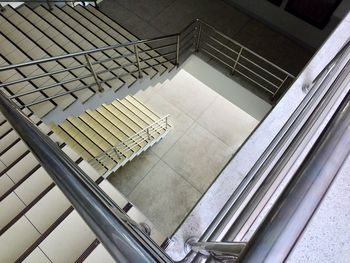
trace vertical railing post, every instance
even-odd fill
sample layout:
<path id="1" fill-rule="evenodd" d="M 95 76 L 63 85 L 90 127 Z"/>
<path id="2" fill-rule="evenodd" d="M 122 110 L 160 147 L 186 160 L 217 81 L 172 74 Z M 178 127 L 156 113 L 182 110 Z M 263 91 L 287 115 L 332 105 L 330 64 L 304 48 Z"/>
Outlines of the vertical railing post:
<path id="1" fill-rule="evenodd" d="M 139 54 L 138 51 L 138 46 L 136 43 L 134 46 L 134 51 L 136 59 L 136 60 L 138 71 L 139 78 L 142 78 L 142 74 L 140 64 Z"/>
<path id="2" fill-rule="evenodd" d="M 168 116 L 166 116 L 165 119 L 165 129 L 167 129 L 168 125 Z"/>
<path id="3" fill-rule="evenodd" d="M 94 70 L 89 58 L 87 54 L 84 54 L 86 60 L 89 68 L 92 74 L 98 88 L 99 93 L 100 92 L 103 92 L 104 90 L 99 81 L 96 73 L 95 70 Z"/>
<path id="4" fill-rule="evenodd" d="M 202 25 L 200 20 L 197 20 L 197 25 L 196 29 L 197 33 L 197 36 L 195 44 L 195 52 L 198 52 L 200 47 L 200 41 L 201 37 Z"/>
<path id="5" fill-rule="evenodd" d="M 272 100 L 274 100 L 277 94 L 283 86 L 287 79 L 288 79 L 289 75 L 286 75 L 286 76 L 278 87 L 276 91 L 274 93 L 272 97 Z"/>
<path id="6" fill-rule="evenodd" d="M 234 65 L 232 69 L 231 74 L 233 75 L 235 71 L 239 60 L 243 50 L 243 47 L 241 47 L 238 54 Z"/>
<path id="7" fill-rule="evenodd" d="M 147 132 L 148 140 L 152 139 L 151 138 L 149 128 L 147 128 L 146 131 Z"/>
<path id="8" fill-rule="evenodd" d="M 94 0 L 94 5 L 98 10 L 97 0 Z"/>
<path id="9" fill-rule="evenodd" d="M 47 5 L 49 10 L 53 10 L 53 8 L 50 2 L 50 0 L 46 0 Z"/>
<path id="10" fill-rule="evenodd" d="M 179 60 L 180 44 L 180 34 L 178 34 L 177 37 L 176 52 L 176 66 L 179 66 Z"/>

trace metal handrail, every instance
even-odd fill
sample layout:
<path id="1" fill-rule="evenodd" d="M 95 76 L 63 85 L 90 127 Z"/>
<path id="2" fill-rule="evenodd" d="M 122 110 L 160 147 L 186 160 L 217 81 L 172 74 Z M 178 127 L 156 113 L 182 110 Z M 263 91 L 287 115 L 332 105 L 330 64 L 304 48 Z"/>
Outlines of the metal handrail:
<path id="1" fill-rule="evenodd" d="M 337 110 L 335 114 L 310 152 L 295 175 L 286 187 L 267 215 L 262 223 L 240 255 L 237 262 L 245 263 L 272 262 L 284 262 L 300 237 L 305 227 L 306 226 L 326 194 L 328 189 L 349 155 L 350 151 L 350 93 L 348 93 L 343 102 Z"/>
<path id="2" fill-rule="evenodd" d="M 171 126 L 169 123 L 169 119 L 170 115 L 166 115 L 153 123 L 144 128 L 138 132 L 129 137 L 125 140 L 121 142 L 100 154 L 87 161 L 92 165 L 99 164 L 105 159 L 112 158 L 113 160 L 113 155 L 115 154 L 119 160 L 129 152 L 133 152 L 134 148 L 138 147 L 141 142 L 148 140 L 148 144 L 144 146 L 145 147 L 152 142 L 151 137 L 160 133 L 163 129 L 165 133 Z"/>
<path id="3" fill-rule="evenodd" d="M 10 99 L 19 99 L 23 96 L 38 92 L 45 92 L 45 90 L 66 84 L 80 81 L 84 81 L 85 78 L 93 77 L 94 83 L 87 85 L 59 92 L 55 95 L 46 95 L 44 99 L 39 100 L 25 104 L 21 104 L 28 107 L 37 104 L 84 89 L 84 87 L 89 88 L 97 85 L 97 91 L 103 92 L 102 84 L 129 75 L 137 74 L 138 78 L 143 78 L 143 71 L 150 68 L 170 62 L 178 66 L 180 63 L 180 59 L 188 50 L 200 52 L 203 52 L 224 64 L 231 69 L 231 74 L 237 73 L 236 72 L 269 94 L 274 99 L 289 78 L 294 80 L 294 76 L 264 58 L 231 38 L 225 35 L 207 23 L 199 19 L 195 19 L 185 27 L 178 33 L 148 39 L 131 41 L 127 43 L 118 44 L 65 54 L 57 56 L 3 66 L 0 67 L 0 72 L 15 69 L 20 69 L 26 67 L 35 65 L 44 67 L 45 63 L 54 62 L 60 62 L 66 59 L 73 58 L 77 60 L 80 64 L 76 66 L 23 78 L 0 83 L 0 90 L 22 82 L 28 82 L 39 78 L 52 77 L 57 74 L 80 68 L 86 69 L 89 72 L 83 76 L 73 78 L 63 81 L 56 81 L 56 83 L 45 86 L 37 87 L 33 85 L 33 89 L 11 95 Z M 237 52 L 211 34 L 209 38 L 215 42 L 217 48 L 210 44 L 204 36 L 208 33 L 203 31 L 208 28 L 213 32 L 228 41 L 240 48 Z M 93 53 L 122 49 L 127 47 L 129 52 L 116 56 L 107 56 L 107 58 L 95 59 Z M 128 59 L 130 63 L 117 66 L 96 71 L 95 67 L 109 61 L 118 61 L 118 59 Z M 278 72 L 278 74 L 283 74 L 283 77 L 278 76 L 262 65 L 259 65 L 259 61 L 265 63 Z M 143 64 L 153 59 L 164 58 L 159 64 L 155 64 L 148 66 Z M 103 73 L 107 73 L 112 72 L 115 76 L 107 79 L 101 77 Z M 236 57 L 228 55 L 224 52 L 220 51 L 222 47 L 236 55 Z M 127 73 L 119 75 L 114 72 L 120 69 L 125 69 Z M 132 71 L 126 70 L 131 66 L 135 66 L 138 70 Z M 217 55 L 202 46 L 206 45 L 217 53 Z M 155 46 L 154 43 L 165 41 L 167 43 Z M 224 56 L 229 62 L 221 60 L 220 56 Z M 150 50 L 156 52 L 156 55 L 149 55 Z M 248 54 L 254 57 L 255 61 L 247 57 Z M 82 57 L 87 63 L 83 63 L 79 57 Z M 145 59 L 141 55 L 148 55 Z M 250 63 L 247 66 L 244 61 Z M 173 48 L 174 50 L 166 51 Z M 135 61 L 131 61 L 133 57 Z"/>
<path id="4" fill-rule="evenodd" d="M 266 178 L 277 165 L 281 170 L 282 164 L 276 164 L 277 157 L 282 161 L 289 160 L 290 156 L 293 152 L 290 146 L 292 142 L 302 148 L 300 139 L 296 139 L 299 132 L 304 139 L 305 133 L 300 132 L 303 126 L 305 130 L 309 130 L 309 127 L 305 127 L 305 123 L 315 109 L 317 104 L 321 105 L 323 110 L 327 103 L 333 106 L 333 103 L 325 100 L 321 104 L 322 95 L 327 94 L 328 98 L 332 98 L 336 91 L 338 95 L 345 91 L 339 90 L 331 92 L 326 92 L 329 82 L 335 79 L 335 74 L 339 74 L 342 68 L 348 67 L 350 62 L 343 64 L 350 59 L 350 41 L 347 41 L 343 47 L 318 75 L 312 82 L 307 89 L 308 93 L 298 107 L 284 125 L 273 140 L 236 189 L 199 240 L 203 242 L 210 240 L 235 240 L 235 236 L 241 227 L 246 222 L 248 217 L 252 212 L 259 200 L 258 196 L 262 195 L 266 189 L 268 189 L 275 176 L 280 175 L 280 170 L 276 170 L 268 180 L 262 180 L 262 177 Z M 198 255 L 193 262 L 202 262 Z M 288 149 L 291 150 L 282 157 L 282 152 Z M 254 188 L 257 194 L 251 193 Z M 192 251 L 191 257 L 195 256 Z M 262 226 L 259 230 L 263 231 Z"/>
<path id="5" fill-rule="evenodd" d="M 91 178 L 87 175 L 47 136 L 42 133 L 22 112 L 15 104 L 8 99 L 2 91 L 0 91 L 0 110 L 11 125 L 28 147 L 51 178 L 72 204 L 73 206 L 111 255 L 118 262 L 172 262 L 157 245 L 127 216 L 122 211 L 95 183 Z"/>

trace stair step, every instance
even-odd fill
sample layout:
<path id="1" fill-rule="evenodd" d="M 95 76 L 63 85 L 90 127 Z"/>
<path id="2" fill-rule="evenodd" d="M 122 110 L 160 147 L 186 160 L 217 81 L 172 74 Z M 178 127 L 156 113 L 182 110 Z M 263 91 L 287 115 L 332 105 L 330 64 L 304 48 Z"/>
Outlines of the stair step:
<path id="1" fill-rule="evenodd" d="M 36 32 L 42 36 L 40 39 L 41 41 L 36 43 L 38 46 L 47 51 L 50 56 L 56 56 L 64 54 L 68 52 L 73 52 L 80 51 L 80 48 L 73 49 L 75 47 L 71 45 L 70 40 L 54 28 L 47 22 L 41 18 L 41 17 L 26 6 L 22 6 L 18 9 L 18 13 L 26 17 L 30 17 L 33 19 L 28 21 L 31 22 L 31 33 Z M 63 81 L 73 79 L 80 76 L 84 73 L 83 68 L 74 70 L 54 75 L 54 78 L 58 81 Z M 68 58 L 63 61 L 59 63 L 55 62 L 55 66 L 50 65 L 50 71 L 61 70 L 69 66 L 77 66 L 83 63 L 77 59 L 72 58 Z M 83 82 L 79 81 L 76 81 L 69 83 L 64 84 L 65 89 L 68 90 L 76 88 L 77 86 L 88 85 L 94 83 L 94 81 L 92 77 L 88 78 L 85 78 Z M 90 89 L 82 89 L 84 90 L 77 91 L 73 93 L 77 96 L 82 103 L 88 100 L 95 93 Z M 75 98 L 70 94 L 63 97 L 71 103 L 75 102 Z M 46 22 L 47 26 L 46 32 L 36 25 L 38 23 L 45 24 Z M 49 47 L 45 48 L 43 45 L 44 42 L 49 43 Z M 70 50 L 67 50 L 69 46 Z"/>
<path id="2" fill-rule="evenodd" d="M 91 15 L 90 17 L 86 15 L 86 9 L 81 6 L 76 6 L 78 7 L 73 8 L 69 6 L 66 6 L 62 9 L 64 10 L 81 21 L 84 22 L 84 26 L 86 26 L 92 32 L 99 36 L 100 39 L 104 41 L 104 46 L 110 45 L 114 45 L 122 43 L 125 43 L 124 39 L 120 39 L 119 41 L 115 40 L 108 35 L 102 28 L 95 24 L 91 21 Z M 157 73 L 158 72 L 151 68 L 144 70 L 144 72 L 151 78 L 157 74 Z M 119 63 L 121 64 L 125 64 L 136 61 L 135 57 L 132 57 L 128 60 L 124 58 L 122 59 L 123 61 Z M 137 67 L 136 66 L 132 66 L 129 71 L 136 71 Z M 118 53 L 120 54 L 125 53 L 130 51 L 124 49 L 123 52 Z"/>
<path id="3" fill-rule="evenodd" d="M 58 8 L 54 8 L 51 13 L 56 16 L 56 18 L 64 19 L 67 26 L 60 29 L 62 32 L 73 30 L 76 38 L 80 37 L 79 42 L 79 46 L 86 50 L 91 49 L 97 48 L 98 46 L 96 43 L 98 40 L 96 36 L 90 32 L 89 32 L 88 28 L 84 27 L 77 21 L 76 21 L 71 17 L 65 13 L 62 9 Z M 110 57 L 104 52 L 98 52 L 91 54 L 96 60 L 108 59 Z M 104 74 L 108 74 L 105 79 L 107 79 L 113 76 L 121 76 L 129 73 L 123 69 L 119 69 L 115 75 L 109 72 Z M 127 75 L 120 78 L 128 85 L 132 84 L 136 79 L 135 77 Z M 103 68 L 100 70 L 105 70 L 111 67 L 116 67 L 120 65 L 112 61 L 108 63 L 102 63 Z M 110 86 L 115 86 L 115 82 L 111 81 Z"/>
<path id="4" fill-rule="evenodd" d="M 132 41 L 137 41 L 138 39 L 133 35 L 107 16 L 95 8 L 91 6 L 84 8 L 78 6 L 76 9 L 86 16 L 89 17 L 92 22 L 97 25 L 104 30 L 107 34 L 116 39 L 120 43 L 126 43 Z M 148 59 L 160 55 L 156 52 L 152 51 L 148 51 L 139 55 L 144 59 Z M 153 67 L 161 74 L 167 70 L 167 68 L 161 65 Z M 147 63 L 151 65 L 158 64 L 159 58 L 147 61 Z M 141 44 L 140 47 L 143 50 L 148 50 L 149 48 L 147 45 Z"/>

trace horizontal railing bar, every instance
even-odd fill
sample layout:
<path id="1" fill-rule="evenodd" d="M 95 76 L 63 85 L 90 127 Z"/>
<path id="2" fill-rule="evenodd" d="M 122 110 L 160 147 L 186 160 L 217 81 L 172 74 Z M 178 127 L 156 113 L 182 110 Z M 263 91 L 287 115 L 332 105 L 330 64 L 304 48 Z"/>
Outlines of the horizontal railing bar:
<path id="1" fill-rule="evenodd" d="M 205 49 L 206 48 L 201 48 L 201 51 L 203 51 L 210 56 L 214 58 L 224 64 L 228 67 L 232 69 L 233 69 L 233 66 L 232 66 L 219 58 L 211 53 L 209 53 L 211 52 Z"/>
<path id="2" fill-rule="evenodd" d="M 174 54 L 176 54 L 176 51 L 173 51 L 166 53 L 153 57 L 146 59 L 141 60 L 140 62 L 144 62 L 154 59 L 167 56 Z"/>
<path id="3" fill-rule="evenodd" d="M 180 36 L 190 28 L 192 27 L 190 26 L 195 26 L 198 21 L 200 21 L 199 19 L 195 19 L 191 21 L 190 24 L 189 24 L 178 33 L 179 36 L 180 34 Z"/>
<path id="4" fill-rule="evenodd" d="M 46 101 L 63 96 L 73 93 L 77 91 L 78 91 L 89 88 L 90 87 L 97 85 L 96 83 L 91 83 L 93 84 L 86 85 L 73 89 L 70 90 L 63 93 L 60 93 L 50 96 L 47 98 L 32 102 L 24 105 L 25 107 L 29 107 Z"/>
<path id="5" fill-rule="evenodd" d="M 124 141 L 106 151 L 114 151 L 115 148 L 116 150 L 119 146 L 123 145 L 126 145 L 127 141 L 133 141 L 135 137 L 139 137 L 142 135 L 139 135 L 143 133 L 147 134 L 147 129 L 153 128 L 153 126 L 158 125 L 161 121 L 165 121 L 170 115 L 167 115 L 158 120 L 154 123 L 144 128 L 140 131 L 137 133 L 136 133 Z M 98 155 L 92 159 L 97 159 L 100 157 L 105 155 L 105 153 L 103 154 Z"/>
<path id="6" fill-rule="evenodd" d="M 126 155 L 130 151 L 134 153 L 134 149 L 139 146 L 141 150 L 142 147 L 144 147 L 148 144 L 154 140 L 151 140 L 148 142 L 143 146 L 141 146 L 138 144 L 145 141 L 148 139 L 140 137 L 132 143 L 128 145 L 121 149 L 119 148 L 115 148 L 115 150 L 109 150 L 109 152 L 105 152 L 99 155 L 99 156 L 92 159 L 88 160 L 88 162 L 97 162 L 102 163 L 106 160 L 111 159 L 115 160 L 113 156 L 117 155 L 118 160 L 117 159 L 117 163 L 120 158 L 118 158 L 118 154 L 116 152 L 116 151 L 120 154 L 127 158 Z M 159 132 L 156 131 L 152 131 L 154 132 L 150 132 L 151 137 L 152 136 Z"/>
<path id="7" fill-rule="evenodd" d="M 225 44 L 224 44 L 218 40 L 216 39 L 212 36 L 210 36 L 208 35 L 210 39 L 217 43 L 223 47 L 224 47 L 230 51 L 234 53 L 238 56 L 239 52 L 234 50 L 234 49 L 230 47 Z"/>
<path id="8" fill-rule="evenodd" d="M 139 50 L 139 54 L 141 54 L 151 51 L 153 51 L 166 48 L 171 47 L 177 44 L 175 43 L 171 43 L 173 44 L 168 44 L 161 46 L 156 47 L 152 47 L 152 48 L 140 51 Z"/>
<path id="9" fill-rule="evenodd" d="M 87 66 L 87 64 L 83 64 L 83 65 L 76 66 L 74 67 L 66 68 L 59 70 L 51 72 L 49 72 L 25 78 L 16 80 L 9 82 L 7 82 L 0 84 L 0 88 L 2 88 L 6 86 L 14 85 L 22 82 L 29 81 L 36 79 L 45 77 L 61 73 L 68 72 L 68 71 L 77 69 L 82 68 Z"/>
<path id="10" fill-rule="evenodd" d="M 126 148 L 130 145 L 126 144 L 130 142 L 133 143 L 135 143 L 137 139 L 142 139 L 142 140 L 146 139 L 142 136 L 147 135 L 148 135 L 147 129 L 151 129 L 153 134 L 158 133 L 161 129 L 165 129 L 169 126 L 170 128 L 170 125 L 167 125 L 167 127 L 164 127 L 161 125 L 166 123 L 165 121 L 166 117 L 163 118 L 159 120 L 151 125 L 143 129 L 137 133 L 128 138 L 124 141 L 113 147 L 105 152 L 113 152 L 114 149 L 119 149 L 117 148 L 124 145 L 124 148 Z M 153 127 L 156 126 L 157 126 L 157 128 Z M 166 116 L 169 117 L 169 115 Z"/>
<path id="11" fill-rule="evenodd" d="M 141 138 L 139 138 L 130 144 L 121 149 L 119 148 L 112 151 L 113 150 L 109 150 L 109 152 L 104 152 L 102 156 L 102 154 L 100 154 L 101 156 L 97 158 L 96 156 L 94 159 L 90 159 L 89 162 L 94 160 L 97 161 L 97 160 L 102 163 L 104 160 L 109 159 L 113 159 L 114 161 L 114 155 L 117 155 L 116 151 L 127 158 L 126 155 L 129 151 L 133 152 L 134 154 L 134 148 L 139 147 L 141 148 L 145 146 L 139 146 L 141 145 L 138 144 L 147 140 L 146 138 L 139 137 Z M 150 132 L 151 137 L 152 136 L 159 133 L 156 131 L 152 131 L 154 132 Z M 149 143 L 154 140 L 152 140 L 145 145 L 146 146 Z M 121 159 L 117 157 L 119 160 Z"/>
<path id="12" fill-rule="evenodd" d="M 194 41 L 192 40 L 195 40 L 190 38 L 185 41 L 180 42 L 180 49 L 183 49 L 188 46 L 188 43 L 191 43 L 191 45 L 194 45 Z"/>
<path id="13" fill-rule="evenodd" d="M 210 44 L 208 43 L 203 43 L 206 45 L 217 52 L 233 62 L 237 62 L 235 61 L 237 60 L 229 56 L 220 50 L 216 48 Z"/>
<path id="14" fill-rule="evenodd" d="M 186 34 L 187 35 L 181 36 L 180 37 L 180 42 L 183 42 L 188 36 L 192 36 L 190 37 L 194 38 L 194 35 L 195 29 L 193 29 Z"/>
<path id="15" fill-rule="evenodd" d="M 277 69 L 281 71 L 287 75 L 293 78 L 295 78 L 295 76 L 294 76 L 285 70 L 279 67 L 273 63 L 266 59 L 261 56 L 255 52 L 245 46 L 241 44 L 229 37 L 219 31 L 212 26 L 201 20 L 200 20 L 202 24 L 208 27 L 214 31 L 216 33 L 222 37 L 228 40 L 241 47 L 245 50 L 256 56 L 260 59 L 264 61 Z"/>
<path id="16" fill-rule="evenodd" d="M 273 77 L 274 77 L 282 82 L 284 81 L 282 80 L 284 79 L 280 78 L 267 70 L 262 67 L 249 59 L 243 55 L 240 56 L 240 57 L 245 59 L 245 60 L 249 62 L 260 69 L 269 74 Z"/>
<path id="17" fill-rule="evenodd" d="M 82 80 L 86 78 L 94 76 L 91 73 L 90 75 L 86 75 L 84 76 L 71 79 L 63 81 L 61 81 L 57 83 L 42 87 L 38 88 L 37 88 L 34 90 L 32 90 L 16 94 L 9 97 L 11 99 L 13 99 L 27 95 L 42 91 L 63 85 L 73 82 Z"/>
<path id="18" fill-rule="evenodd" d="M 248 79 L 262 88 L 273 95 L 276 94 L 270 90 L 256 81 L 246 75 L 237 69 L 234 71 L 237 72 L 242 75 L 246 78 Z"/>
<path id="19" fill-rule="evenodd" d="M 164 36 L 163 36 L 150 39 L 133 41 L 126 43 L 122 44 L 118 44 L 110 46 L 107 46 L 99 48 L 76 52 L 62 55 L 53 57 L 45 58 L 33 61 L 29 61 L 21 63 L 14 64 L 0 67 L 0 71 L 8 70 L 26 66 L 34 65 L 46 62 L 55 61 L 68 58 L 85 55 L 103 51 L 125 47 L 142 44 L 145 44 L 162 40 L 177 36 L 179 34 L 172 34 Z"/>
<path id="20" fill-rule="evenodd" d="M 101 60 L 97 60 L 90 63 L 93 65 L 99 65 L 99 64 L 111 61 L 117 61 L 119 59 L 133 57 L 135 57 L 135 54 L 133 53 L 127 53 L 125 56 L 125 54 L 115 57 L 111 57 Z"/>
<path id="21" fill-rule="evenodd" d="M 263 77 L 259 74 L 255 72 L 239 62 L 236 63 L 239 65 L 250 72 L 256 76 L 260 78 L 264 81 L 266 82 L 277 89 L 280 88 L 277 85 L 271 82 L 265 78 Z"/>

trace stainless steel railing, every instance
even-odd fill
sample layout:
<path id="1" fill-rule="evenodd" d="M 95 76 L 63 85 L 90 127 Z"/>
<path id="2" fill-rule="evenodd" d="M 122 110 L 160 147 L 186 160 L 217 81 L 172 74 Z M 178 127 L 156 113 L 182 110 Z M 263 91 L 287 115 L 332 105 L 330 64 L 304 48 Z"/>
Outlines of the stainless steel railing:
<path id="1" fill-rule="evenodd" d="M 130 137 L 111 148 L 87 161 L 94 167 L 100 164 L 109 159 L 121 161 L 125 161 L 133 156 L 133 154 L 139 147 L 141 151 L 141 149 L 148 148 L 161 134 L 165 134 L 172 127 L 169 123 L 169 119 L 170 115 L 166 115 L 148 126 L 144 128 Z M 142 145 L 143 142 L 148 142 L 144 145 Z"/>
<path id="2" fill-rule="evenodd" d="M 199 20 L 196 47 L 196 51 L 201 51 L 218 61 L 229 68 L 231 74 L 237 74 L 267 92 L 271 97 L 271 99 L 276 99 L 276 97 L 281 91 L 284 88 L 294 80 L 295 76 L 294 76 L 258 54 L 229 37 L 219 31 L 212 26 L 202 21 Z"/>
<path id="3" fill-rule="evenodd" d="M 0 91 L 0 111 L 25 143 L 51 178 L 72 204 L 73 206 L 111 255 L 118 262 L 172 262 L 159 247 L 149 238 L 147 234 L 143 233 L 140 227 L 123 212 L 108 195 L 99 188 L 91 178 L 87 175 L 47 136 L 42 133 L 22 112 L 19 108 L 6 97 L 4 93 Z"/>
<path id="4" fill-rule="evenodd" d="M 12 70 L 24 72 L 30 67 L 39 67 L 46 70 L 42 73 L 8 81 L 1 82 L 0 89 L 5 91 L 9 94 L 9 98 L 16 101 L 21 107 L 29 107 L 50 100 L 87 89 L 97 92 L 103 92 L 107 85 L 113 86 L 113 82 L 129 75 L 142 78 L 145 70 L 172 63 L 179 66 L 193 51 L 202 52 L 216 59 L 231 70 L 232 74 L 238 74 L 271 96 L 271 99 L 276 99 L 281 90 L 287 87 L 294 78 L 294 76 L 235 41 L 201 20 L 196 19 L 178 33 L 150 39 L 135 41 L 52 57 L 10 65 L 0 67 L 0 74 Z M 44 92 L 54 88 L 60 90 L 54 95 L 47 95 L 43 98 L 24 103 L 21 98 L 37 92 Z M 36 80 L 41 80 L 42 86 L 32 85 L 24 91 L 12 92 L 10 88 L 24 82 L 31 83 Z M 44 83 L 68 72 L 80 72 L 62 80 L 56 80 L 50 84 Z M 52 70 L 52 63 L 59 65 L 56 70 Z M 113 67 L 103 66 L 114 61 Z M 119 73 L 122 69 L 124 73 Z"/>
<path id="5" fill-rule="evenodd" d="M 302 166 L 300 162 L 296 161 L 309 143 L 315 139 L 311 136 L 318 135 L 322 126 L 321 123 L 329 118 L 330 108 L 336 108 L 336 101 L 345 93 L 349 93 L 349 86 L 342 83 L 349 73 L 350 57 L 350 41 L 348 41 L 338 53 L 309 85 L 304 89 L 307 93 L 303 100 L 264 152 L 245 177 L 205 232 L 199 239 L 200 243 L 213 241 L 217 242 L 231 240 L 240 241 L 244 237 L 249 239 L 250 249 L 246 247 L 242 258 L 236 262 L 265 262 L 274 260 L 280 255 L 286 256 L 287 250 L 270 250 L 274 245 L 273 240 L 284 245 L 295 243 L 296 235 L 286 231 L 284 237 L 280 237 L 276 232 L 285 230 L 279 226 L 289 220 L 291 221 L 291 217 L 285 218 L 285 222 L 276 218 L 276 214 L 281 212 L 285 215 L 293 211 L 285 207 L 298 207 L 296 198 L 302 199 L 305 193 L 309 190 L 307 185 L 294 186 L 299 180 L 288 173 Z M 266 220 L 262 216 L 262 209 L 268 207 L 268 203 L 275 194 L 280 183 L 287 175 L 291 177 L 292 186 L 287 187 L 281 194 L 277 204 L 269 211 Z M 253 222 L 257 223 L 263 221 L 263 226 L 259 226 L 257 235 L 264 233 L 264 239 L 257 242 L 255 234 L 249 237 L 248 233 L 251 229 Z M 338 110 L 339 117 L 349 122 L 348 109 L 348 96 L 344 102 L 342 109 Z M 283 198 L 284 192 L 292 192 L 296 189 L 306 191 L 299 195 L 295 193 L 293 198 L 289 198 L 288 202 Z M 206 253 L 196 254 L 193 250 L 187 257 L 194 257 L 193 262 L 205 262 L 202 257 Z M 300 229 L 304 228 L 306 220 L 293 218 L 295 227 Z M 343 156 L 348 153 L 348 147 L 339 147 L 339 154 Z M 300 176 L 318 178 L 318 174 L 304 173 Z M 310 217 L 315 206 L 302 212 Z M 320 199 L 302 201 L 310 204 L 320 203 Z M 332 123 L 329 127 L 330 132 L 337 133 L 337 128 L 332 130 Z M 269 226 L 273 220 L 275 224 L 275 230 Z M 313 158 L 313 154 L 309 152 L 307 160 Z M 322 183 L 323 187 L 329 187 L 329 182 Z M 191 242 L 191 246 L 196 246 L 197 242 Z M 334 168 L 334 163 L 330 163 L 330 167 Z M 337 121 L 339 126 L 343 126 L 341 122 Z M 285 208 L 281 211 L 282 202 Z M 319 139 L 320 144 L 323 144 L 323 140 Z M 254 249 L 259 245 L 259 251 Z M 317 153 L 317 146 L 313 147 Z M 348 114 L 343 114 L 346 109 Z M 329 135 L 324 137 L 334 138 Z M 253 261 L 251 255 L 255 255 Z M 263 257 L 267 255 L 269 260 Z M 340 131 L 337 135 L 342 136 Z M 334 174 L 327 174 L 333 177 Z M 322 151 L 318 153 L 322 156 Z M 317 169 L 314 165 L 313 169 Z"/>

